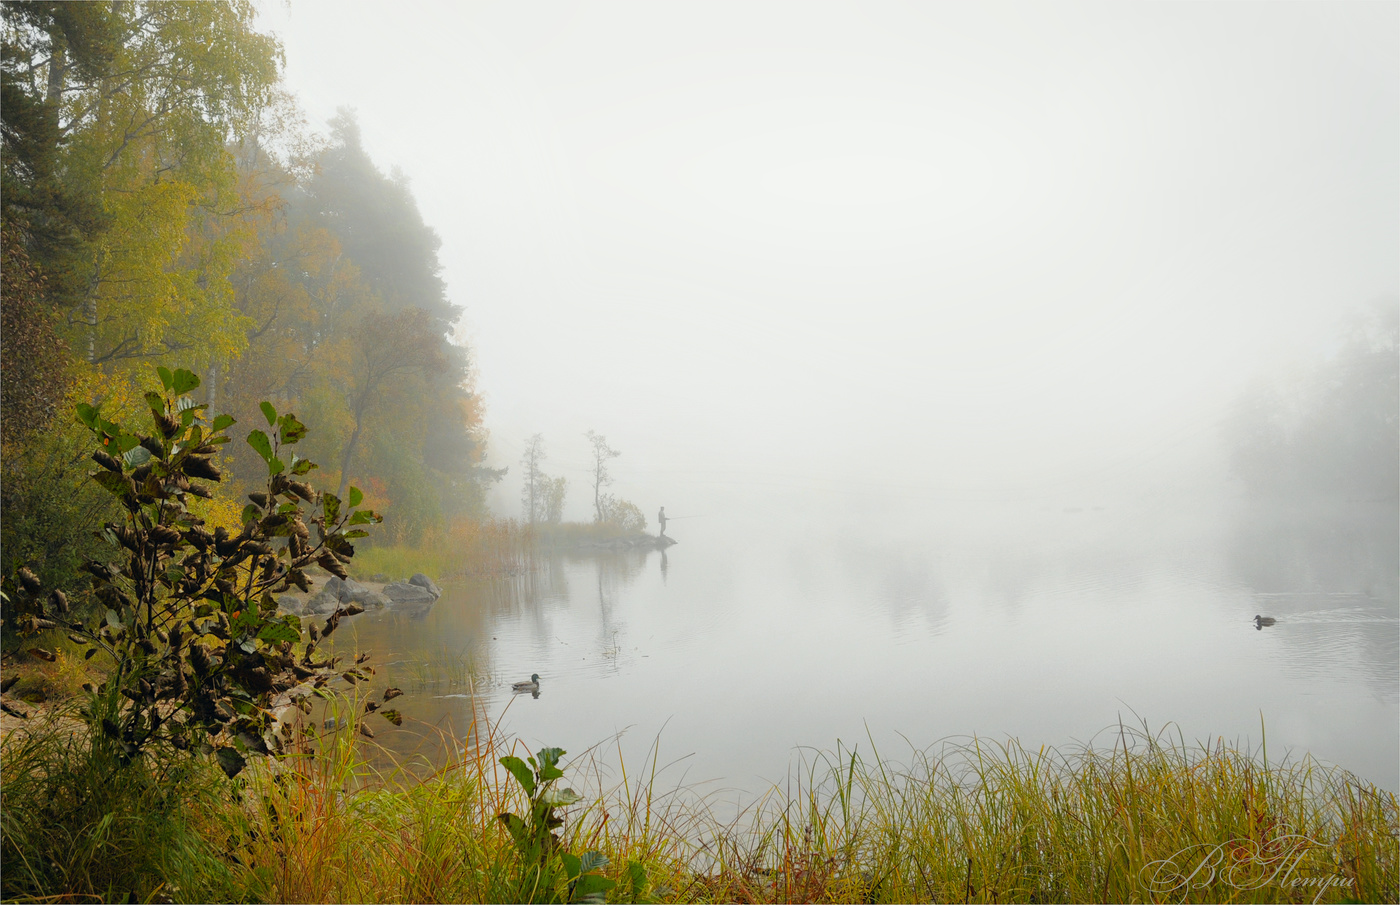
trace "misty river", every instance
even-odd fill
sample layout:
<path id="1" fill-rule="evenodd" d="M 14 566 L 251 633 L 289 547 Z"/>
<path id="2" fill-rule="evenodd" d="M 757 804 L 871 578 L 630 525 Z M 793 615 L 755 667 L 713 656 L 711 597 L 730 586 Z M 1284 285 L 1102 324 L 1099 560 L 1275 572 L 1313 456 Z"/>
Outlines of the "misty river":
<path id="1" fill-rule="evenodd" d="M 441 753 L 444 735 L 460 741 L 480 714 L 532 750 L 554 744 L 577 756 L 593 746 L 636 769 L 655 744 L 666 783 L 750 798 L 785 780 L 806 749 L 855 748 L 898 761 L 946 737 L 1017 738 L 1027 747 L 1113 741 L 1118 721 L 1179 734 L 1189 744 L 1223 738 L 1258 748 L 1263 728 L 1270 762 L 1307 752 L 1394 791 L 1400 786 L 1400 730 L 1395 720 L 1400 684 L 1400 546 L 1394 502 L 1276 510 L 1217 500 L 1199 506 L 1162 498 L 1117 504 L 932 500 L 902 509 L 816 519 L 775 498 L 671 524 L 667 533 L 680 542 L 668 551 L 544 554 L 533 572 L 513 579 L 453 581 L 425 618 L 370 611 L 341 628 L 337 643 L 374 652 L 379 684 L 403 687 L 404 729 L 374 723 L 378 739 L 400 755 Z M 540 674 L 539 697 L 512 694 L 509 684 Z M 1278 624 L 1256 629 L 1254 615 L 1273 616 Z"/>

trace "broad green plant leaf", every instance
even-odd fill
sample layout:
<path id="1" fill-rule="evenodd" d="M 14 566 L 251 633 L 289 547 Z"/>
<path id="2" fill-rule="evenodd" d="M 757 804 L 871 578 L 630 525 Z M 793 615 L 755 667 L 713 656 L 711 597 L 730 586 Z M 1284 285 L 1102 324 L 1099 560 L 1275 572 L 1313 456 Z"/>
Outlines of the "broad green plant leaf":
<path id="1" fill-rule="evenodd" d="M 265 462 L 269 462 L 273 457 L 271 443 L 267 435 L 261 430 L 255 429 L 248 434 L 247 443 L 258 452 Z"/>
<path id="2" fill-rule="evenodd" d="M 615 886 L 615 881 L 598 874 L 585 873 L 575 884 L 569 901 L 576 903 L 587 903 L 587 905 L 603 905 L 606 901 L 606 893 Z"/>
<path id="3" fill-rule="evenodd" d="M 566 807 L 578 802 L 582 796 L 571 788 L 558 789 L 548 788 L 541 792 L 539 798 L 540 802 L 550 807 Z"/>
<path id="4" fill-rule="evenodd" d="M 529 834 L 525 822 L 515 815 L 510 813 L 498 813 L 498 820 L 506 827 L 518 849 L 524 852 L 529 843 Z"/>
<path id="5" fill-rule="evenodd" d="M 140 446 L 135 446 L 124 453 L 122 457 L 123 463 L 126 468 L 134 468 L 146 463 L 152 458 L 152 453 L 147 448 Z"/>
<path id="6" fill-rule="evenodd" d="M 531 769 L 519 758 L 512 755 L 501 758 L 500 762 L 516 779 L 528 795 L 534 797 L 536 785 Z"/>
<path id="7" fill-rule="evenodd" d="M 269 426 L 274 425 L 277 419 L 277 415 L 275 407 L 269 402 L 264 401 L 260 403 L 260 409 L 264 415 Z"/>
<path id="8" fill-rule="evenodd" d="M 196 388 L 200 385 L 200 379 L 192 372 L 185 369 L 177 369 L 174 373 L 170 389 L 177 396 L 183 395 Z"/>
<path id="9" fill-rule="evenodd" d="M 285 444 L 295 443 L 306 435 L 308 429 L 291 412 L 281 417 L 279 424 L 279 434 L 281 442 Z"/>

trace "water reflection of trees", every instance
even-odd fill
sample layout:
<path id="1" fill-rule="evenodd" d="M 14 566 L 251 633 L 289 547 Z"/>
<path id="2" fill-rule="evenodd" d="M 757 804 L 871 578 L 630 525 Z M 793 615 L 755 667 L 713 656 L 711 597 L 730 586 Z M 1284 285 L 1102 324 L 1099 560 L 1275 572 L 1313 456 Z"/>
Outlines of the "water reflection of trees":
<path id="1" fill-rule="evenodd" d="M 1400 594 L 1400 532 L 1395 505 L 1320 504 L 1309 506 L 1276 505 L 1245 506 L 1235 516 L 1229 553 L 1230 566 L 1237 577 L 1254 590 L 1267 593 L 1307 591 L 1360 594 L 1396 610 Z"/>
<path id="2" fill-rule="evenodd" d="M 1288 631 L 1278 633 L 1293 655 L 1289 667 L 1315 676 L 1326 676 L 1353 665 L 1359 667 L 1371 689 L 1387 701 L 1394 700 L 1400 679 L 1400 637 L 1395 629 L 1400 616 L 1400 524 L 1394 504 L 1322 503 L 1311 505 L 1251 504 L 1235 514 L 1227 554 L 1229 567 L 1236 580 L 1253 590 L 1270 615 L 1289 621 Z M 1340 651 L 1346 651 L 1346 664 L 1337 662 Z"/>
<path id="3" fill-rule="evenodd" d="M 482 590 L 481 599 L 493 617 L 504 615 L 521 618 L 541 639 L 549 634 L 549 616 L 552 611 L 580 605 L 587 600 L 596 600 L 598 605 L 597 656 L 618 649 L 618 635 L 625 634 L 625 622 L 618 619 L 616 604 L 620 594 L 634 583 L 645 568 L 650 551 L 627 550 L 591 552 L 547 552 L 535 555 L 534 568 L 524 574 L 490 582 Z M 588 593 L 570 585 L 570 576 L 577 577 L 586 570 L 593 572 Z"/>

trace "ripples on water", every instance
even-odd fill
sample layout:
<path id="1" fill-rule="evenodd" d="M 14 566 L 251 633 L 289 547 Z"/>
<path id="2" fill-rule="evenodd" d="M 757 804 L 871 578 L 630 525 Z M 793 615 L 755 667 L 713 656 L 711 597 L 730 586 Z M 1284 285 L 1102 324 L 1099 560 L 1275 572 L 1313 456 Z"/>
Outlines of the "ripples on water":
<path id="1" fill-rule="evenodd" d="M 638 761 L 659 736 L 664 758 L 688 755 L 688 781 L 709 780 L 753 793 L 781 779 L 797 746 L 833 747 L 837 741 L 905 751 L 951 735 L 1016 736 L 1031 746 L 1086 739 L 1120 717 L 1178 724 L 1187 740 L 1219 737 L 1257 745 L 1262 714 L 1272 755 L 1288 746 L 1342 765 L 1392 789 L 1400 785 L 1400 568 L 1394 506 L 1331 515 L 1229 512 L 1163 526 L 1144 512 L 1003 512 L 936 523 L 921 516 L 916 528 L 875 537 L 849 526 L 822 535 L 810 524 L 745 528 L 721 521 L 687 523 L 679 545 L 668 552 L 544 556 L 533 574 L 505 582 L 458 582 L 422 620 L 370 612 L 340 630 L 337 642 L 375 651 L 382 683 L 404 687 L 403 712 L 421 728 L 376 732 L 397 751 L 429 755 L 434 737 L 466 738 L 473 720 L 489 717 L 530 748 L 553 743 L 576 753 L 624 732 L 623 755 Z M 540 698 L 511 695 L 509 683 L 541 674 Z M 466 662 L 475 678 L 467 685 L 443 685 Z M 1255 613 L 1276 617 L 1278 625 L 1255 630 Z"/>

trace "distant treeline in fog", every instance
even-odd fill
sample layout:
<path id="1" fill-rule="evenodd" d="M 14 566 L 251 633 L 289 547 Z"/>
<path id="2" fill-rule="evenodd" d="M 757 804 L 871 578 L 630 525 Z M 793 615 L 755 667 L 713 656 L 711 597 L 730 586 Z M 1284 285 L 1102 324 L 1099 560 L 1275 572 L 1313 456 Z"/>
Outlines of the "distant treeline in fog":
<path id="1" fill-rule="evenodd" d="M 1335 354 L 1290 379 L 1260 385 L 1239 400 L 1230 431 L 1232 473 L 1256 496 L 1331 496 L 1352 500 L 1395 500 L 1400 494 L 1400 373 L 1400 315 L 1393 300 L 1375 305 L 1368 313 L 1354 318 L 1349 332 Z"/>

